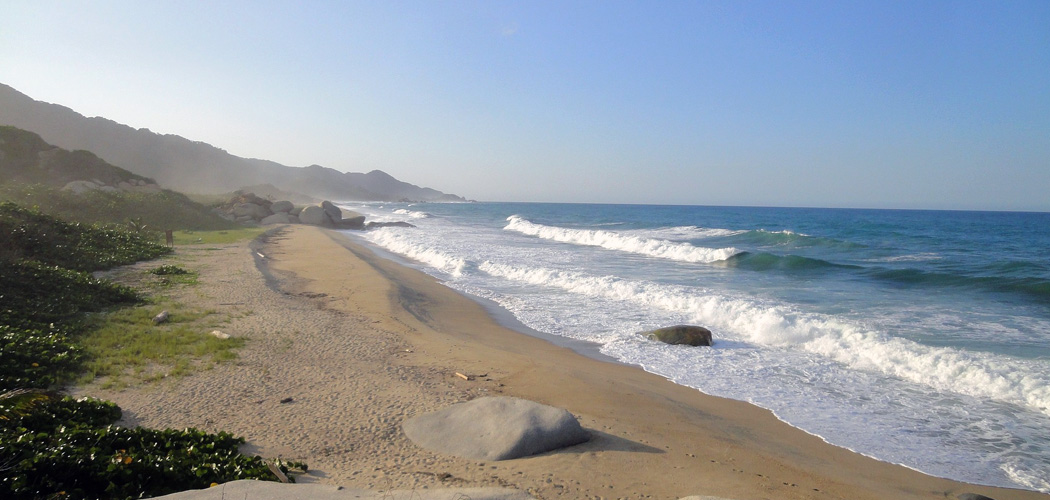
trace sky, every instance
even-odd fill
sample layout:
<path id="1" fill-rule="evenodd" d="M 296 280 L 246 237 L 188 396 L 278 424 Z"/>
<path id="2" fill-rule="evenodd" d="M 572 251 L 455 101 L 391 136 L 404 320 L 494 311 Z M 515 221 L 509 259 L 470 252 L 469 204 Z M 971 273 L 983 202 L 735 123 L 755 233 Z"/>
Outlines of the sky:
<path id="1" fill-rule="evenodd" d="M 1050 211 L 1050 2 L 1046 1 L 642 1 L 166 1 L 0 0 L 0 81 L 40 101 L 62 104 L 80 113 L 212 144 L 238 156 L 266 159 L 293 166 L 321 165 L 343 171 L 382 170 L 402 180 L 483 201 L 514 201 Z"/>

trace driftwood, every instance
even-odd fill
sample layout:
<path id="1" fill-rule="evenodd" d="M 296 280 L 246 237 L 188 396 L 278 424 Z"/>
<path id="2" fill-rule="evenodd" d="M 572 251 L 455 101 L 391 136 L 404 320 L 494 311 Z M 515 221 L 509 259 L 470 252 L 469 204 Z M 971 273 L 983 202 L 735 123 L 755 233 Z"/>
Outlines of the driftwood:
<path id="1" fill-rule="evenodd" d="M 277 478 L 283 483 L 289 483 L 290 481 L 286 474 L 281 471 L 277 465 L 273 462 L 267 461 L 266 464 L 270 471 L 274 473 Z"/>

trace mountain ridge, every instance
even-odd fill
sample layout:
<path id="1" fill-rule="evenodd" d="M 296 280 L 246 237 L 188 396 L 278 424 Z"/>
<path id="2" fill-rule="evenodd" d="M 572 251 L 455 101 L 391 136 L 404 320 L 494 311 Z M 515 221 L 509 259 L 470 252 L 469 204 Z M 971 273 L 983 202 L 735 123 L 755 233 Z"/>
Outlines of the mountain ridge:
<path id="1" fill-rule="evenodd" d="M 246 186 L 268 183 L 285 190 L 303 193 L 318 198 L 345 201 L 467 201 L 461 197 L 401 181 L 378 169 L 367 173 L 343 172 L 318 165 L 303 167 L 286 166 L 273 161 L 235 156 L 217 146 L 171 134 L 158 134 L 146 128 L 137 129 L 103 117 L 87 117 L 65 106 L 35 100 L 7 85 L 0 83 L 0 125 L 10 125 L 39 134 L 46 142 L 65 149 L 90 151 L 107 162 L 137 174 L 154 179 L 164 187 L 185 192 L 208 194 L 231 192 Z"/>

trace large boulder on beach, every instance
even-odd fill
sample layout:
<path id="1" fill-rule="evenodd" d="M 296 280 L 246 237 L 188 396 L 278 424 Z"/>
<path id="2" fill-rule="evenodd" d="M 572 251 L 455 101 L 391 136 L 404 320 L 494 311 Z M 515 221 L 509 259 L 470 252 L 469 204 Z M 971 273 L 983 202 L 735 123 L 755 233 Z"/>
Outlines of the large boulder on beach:
<path id="1" fill-rule="evenodd" d="M 586 442 L 590 437 L 572 414 L 565 410 L 522 399 L 501 396 L 479 398 L 441 410 L 415 417 L 404 422 L 402 427 L 407 437 L 419 446 L 436 452 L 470 459 L 495 461 L 512 459 L 546 452 Z"/>
<path id="2" fill-rule="evenodd" d="M 277 201 L 272 203 L 269 210 L 275 214 L 280 213 L 288 213 L 293 210 L 294 206 L 290 201 L 282 200 L 284 201 Z"/>
<path id="3" fill-rule="evenodd" d="M 364 229 L 365 225 L 365 216 L 359 215 L 356 216 L 343 218 L 335 223 L 335 227 L 342 229 Z"/>
<path id="4" fill-rule="evenodd" d="M 240 203 L 233 207 L 232 214 L 236 217 L 248 216 L 254 219 L 261 219 L 270 215 L 270 211 L 264 207 L 254 203 Z"/>
<path id="5" fill-rule="evenodd" d="M 263 218 L 259 223 L 265 225 L 276 224 L 284 224 L 291 223 L 291 216 L 284 212 L 280 212 Z"/>
<path id="6" fill-rule="evenodd" d="M 156 500 L 222 500 L 239 499 L 262 500 L 299 500 L 303 499 L 320 500 L 391 499 L 436 500 L 533 500 L 531 496 L 524 492 L 510 489 L 490 487 L 484 488 L 440 488 L 378 491 L 347 488 L 333 485 L 304 483 L 282 483 L 271 481 L 249 480 L 237 480 L 202 489 L 191 490 L 155 497 Z"/>
<path id="7" fill-rule="evenodd" d="M 332 222 L 337 223 L 343 218 L 342 210 L 332 202 L 327 200 L 322 201 L 320 206 L 328 217 Z"/>
<path id="8" fill-rule="evenodd" d="M 704 346 L 711 346 L 713 342 L 712 337 L 712 333 L 706 328 L 698 326 L 686 325 L 677 325 L 644 332 L 640 334 L 652 340 L 657 340 L 668 344 L 677 345 Z"/>
<path id="9" fill-rule="evenodd" d="M 313 205 L 304 208 L 298 216 L 301 223 L 313 225 L 324 225 L 327 219 L 324 209 L 319 206 Z"/>
<path id="10" fill-rule="evenodd" d="M 962 493 L 957 496 L 958 500 L 994 500 L 994 499 L 980 494 L 974 493 Z"/>

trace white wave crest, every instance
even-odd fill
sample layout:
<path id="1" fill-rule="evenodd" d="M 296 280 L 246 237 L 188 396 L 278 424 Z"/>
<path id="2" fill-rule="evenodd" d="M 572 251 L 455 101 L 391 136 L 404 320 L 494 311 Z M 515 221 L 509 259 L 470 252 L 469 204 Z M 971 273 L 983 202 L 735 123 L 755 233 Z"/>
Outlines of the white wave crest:
<path id="1" fill-rule="evenodd" d="M 687 240 L 734 236 L 748 232 L 744 230 L 734 230 L 718 228 L 707 228 L 695 226 L 676 226 L 671 227 L 631 230 L 625 230 L 621 233 L 642 237 L 655 238 L 661 238 L 671 240 Z"/>
<path id="2" fill-rule="evenodd" d="M 456 277 L 461 277 L 468 264 L 465 259 L 449 255 L 424 245 L 410 241 L 397 231 L 385 227 L 375 231 L 368 232 L 366 237 L 375 244 L 397 254 L 399 254 L 432 267 Z"/>
<path id="3" fill-rule="evenodd" d="M 633 303 L 691 316 L 696 322 L 753 343 L 784 348 L 796 347 L 857 369 L 892 376 L 939 390 L 1025 405 L 1050 415 L 1050 373 L 1033 362 L 988 354 L 970 353 L 948 348 L 930 347 L 909 340 L 887 336 L 825 315 L 799 312 L 783 306 L 764 305 L 747 299 L 710 295 L 696 289 L 649 282 L 626 280 L 612 276 L 591 276 L 576 272 L 511 266 L 486 261 L 477 268 L 491 275 L 530 284 L 553 287 L 577 294 Z"/>
<path id="4" fill-rule="evenodd" d="M 1016 460 L 1000 466 L 1010 479 L 1019 484 L 1043 493 L 1050 493 L 1050 466 L 1044 463 L 1040 470 L 1033 471 L 1031 465 L 1023 464 Z"/>
<path id="5" fill-rule="evenodd" d="M 416 218 L 418 219 L 431 217 L 431 214 L 427 213 L 428 212 L 415 211 L 404 209 L 396 209 L 393 213 L 400 215 L 406 215 L 412 218 Z"/>
<path id="6" fill-rule="evenodd" d="M 642 237 L 602 230 L 581 230 L 548 226 L 533 223 L 517 215 L 513 215 L 507 218 L 508 224 L 504 229 L 559 242 L 589 246 L 595 246 L 607 249 L 684 262 L 701 263 L 709 263 L 724 260 L 739 252 L 733 247 L 716 249 L 694 246 L 690 244 Z"/>

